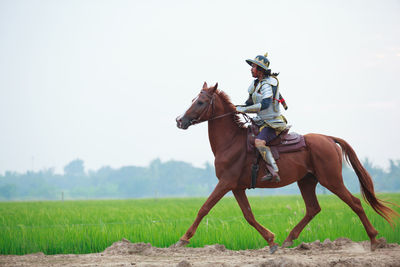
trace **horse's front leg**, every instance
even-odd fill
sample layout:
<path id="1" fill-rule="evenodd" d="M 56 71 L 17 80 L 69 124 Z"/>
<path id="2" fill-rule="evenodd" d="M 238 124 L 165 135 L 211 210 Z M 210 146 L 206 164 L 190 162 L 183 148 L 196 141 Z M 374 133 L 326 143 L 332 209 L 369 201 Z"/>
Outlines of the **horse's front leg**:
<path id="1" fill-rule="evenodd" d="M 265 228 L 256 221 L 251 209 L 249 202 L 244 189 L 239 189 L 241 190 L 233 190 L 233 193 L 242 211 L 244 216 L 248 223 L 254 227 L 263 237 L 268 243 L 270 248 L 270 254 L 274 253 L 277 249 L 278 248 L 278 244 L 274 242 L 274 234 L 267 229 Z"/>
<path id="2" fill-rule="evenodd" d="M 206 201 L 200 209 L 195 220 L 188 230 L 187 231 L 174 246 L 179 247 L 184 246 L 188 244 L 190 239 L 194 236 L 195 232 L 203 217 L 207 215 L 209 212 L 214 206 L 225 194 L 231 190 L 231 188 L 228 183 L 227 183 L 220 181 Z"/>

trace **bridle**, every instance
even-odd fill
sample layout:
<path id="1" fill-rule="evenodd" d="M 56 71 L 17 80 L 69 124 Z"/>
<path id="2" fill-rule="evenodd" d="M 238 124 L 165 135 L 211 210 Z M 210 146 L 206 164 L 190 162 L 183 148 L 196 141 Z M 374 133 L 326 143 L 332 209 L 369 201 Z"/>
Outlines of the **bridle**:
<path id="1" fill-rule="evenodd" d="M 215 92 L 212 92 L 214 93 L 210 95 L 209 93 L 204 90 L 202 90 L 199 95 L 202 94 L 208 97 L 209 101 L 207 108 L 206 108 L 202 111 L 197 119 L 193 119 L 189 121 L 190 125 L 193 125 L 198 124 L 202 122 L 214 120 L 221 118 L 237 113 L 236 111 L 223 114 L 218 116 L 212 117 L 212 116 L 214 112 L 214 104 Z M 209 112 L 209 111 L 211 107 L 211 117 L 207 119 L 201 119 L 203 116 Z"/>

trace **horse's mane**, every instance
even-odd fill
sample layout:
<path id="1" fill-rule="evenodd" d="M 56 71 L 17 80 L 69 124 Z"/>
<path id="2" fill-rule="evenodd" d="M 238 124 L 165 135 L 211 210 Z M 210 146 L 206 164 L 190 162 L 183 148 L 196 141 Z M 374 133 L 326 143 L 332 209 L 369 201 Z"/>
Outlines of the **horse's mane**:
<path id="1" fill-rule="evenodd" d="M 217 88 L 216 93 L 220 98 L 220 99 L 228 105 L 230 110 L 235 111 L 236 109 L 235 105 L 233 105 L 230 99 L 230 97 L 223 91 L 218 89 Z M 233 116 L 234 121 L 239 127 L 240 128 L 247 128 L 245 124 L 246 123 L 242 121 L 238 114 L 240 113 L 234 113 Z"/>

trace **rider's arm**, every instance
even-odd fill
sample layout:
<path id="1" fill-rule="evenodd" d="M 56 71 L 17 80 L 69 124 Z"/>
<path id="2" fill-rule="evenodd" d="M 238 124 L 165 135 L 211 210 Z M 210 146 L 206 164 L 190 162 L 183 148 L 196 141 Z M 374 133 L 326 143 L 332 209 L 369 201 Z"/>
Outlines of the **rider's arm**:
<path id="1" fill-rule="evenodd" d="M 261 107 L 260 111 L 261 110 L 267 109 L 270 105 L 272 101 L 272 97 L 268 97 L 270 98 L 266 98 L 262 99 L 261 103 Z"/>
<path id="2" fill-rule="evenodd" d="M 237 111 L 239 112 L 250 113 L 257 113 L 261 110 L 268 108 L 272 101 L 272 86 L 266 83 L 261 87 L 260 92 L 261 96 L 262 94 L 262 99 L 261 103 L 254 104 L 248 105 L 248 101 L 246 101 L 246 107 L 237 107 Z"/>
<path id="3" fill-rule="evenodd" d="M 261 109 L 259 110 L 263 110 L 268 108 L 272 102 L 272 98 L 273 94 L 272 86 L 270 84 L 266 83 L 264 83 L 260 90 L 261 96 L 262 94 Z"/>

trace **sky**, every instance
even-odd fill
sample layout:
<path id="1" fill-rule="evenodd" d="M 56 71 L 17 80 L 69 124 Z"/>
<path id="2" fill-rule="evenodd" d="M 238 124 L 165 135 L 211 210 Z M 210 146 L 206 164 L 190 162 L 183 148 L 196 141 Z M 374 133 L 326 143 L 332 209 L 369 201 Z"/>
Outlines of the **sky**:
<path id="1" fill-rule="evenodd" d="M 245 60 L 268 52 L 272 71 L 279 72 L 280 90 L 290 108 L 283 113 L 296 133 L 320 133 L 344 138 L 354 149 L 361 160 L 367 158 L 377 166 L 388 167 L 389 159 L 400 160 L 399 124 L 400 114 L 400 1 L 396 0 L 280 1 L 189 1 L 171 0 L 167 1 L 145 0 L 130 1 L 52 0 L 0 0 L 0 173 L 10 170 L 19 172 L 36 171 L 52 168 L 59 174 L 70 161 L 78 158 L 84 161 L 86 170 L 96 170 L 105 166 L 116 168 L 129 165 L 146 166 L 154 159 L 186 161 L 198 167 L 214 160 L 208 140 L 207 123 L 194 126 L 185 131 L 176 127 L 175 118 L 187 109 L 206 81 L 210 85 L 219 84 L 219 88 L 228 94 L 234 104 L 243 104 L 248 95 L 247 89 L 252 80 L 250 69 Z"/>

